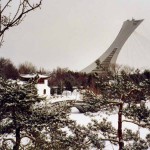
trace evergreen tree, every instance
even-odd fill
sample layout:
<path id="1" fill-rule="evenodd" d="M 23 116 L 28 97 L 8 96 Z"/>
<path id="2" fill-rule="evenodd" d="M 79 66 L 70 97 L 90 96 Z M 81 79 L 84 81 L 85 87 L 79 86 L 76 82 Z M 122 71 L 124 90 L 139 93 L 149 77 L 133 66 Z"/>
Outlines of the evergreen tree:
<path id="1" fill-rule="evenodd" d="M 16 139 L 15 142 L 12 138 L 13 143 L 15 143 L 13 147 L 14 150 L 18 150 L 20 145 L 21 137 L 21 133 L 32 126 L 34 122 L 31 122 L 30 118 L 33 117 L 33 110 L 31 109 L 33 104 L 36 102 L 38 102 L 41 98 L 38 97 L 36 87 L 35 89 L 34 84 L 30 83 L 29 84 L 19 85 L 16 81 L 14 82 L 10 80 L 5 80 L 1 78 L 0 79 L 0 120 L 1 124 L 0 125 L 0 134 L 8 134 L 13 133 Z"/>
<path id="2" fill-rule="evenodd" d="M 134 80 L 136 78 L 131 78 L 131 76 L 126 74 L 125 72 L 122 72 L 122 74 L 108 77 L 104 82 L 100 82 L 99 86 L 100 94 L 98 95 L 90 91 L 85 92 L 85 95 L 83 104 L 77 104 L 77 108 L 82 112 L 96 112 L 100 111 L 101 112 L 114 113 L 118 112 L 118 127 L 116 137 L 116 141 L 111 139 L 111 137 L 103 139 L 104 140 L 109 140 L 109 141 L 119 145 L 119 150 L 126 149 L 130 147 L 136 147 L 136 149 L 147 149 L 149 144 L 149 137 L 147 134 L 147 139 L 141 139 L 139 133 L 133 133 L 131 130 L 130 133 L 128 129 L 127 128 L 124 132 L 122 129 L 122 124 L 125 122 L 129 122 L 135 124 L 140 127 L 150 130 L 150 123 L 149 125 L 150 117 L 150 111 L 145 102 L 149 102 L 150 91 L 149 88 L 150 88 L 149 79 L 145 78 L 140 78 L 142 74 L 139 74 L 139 72 L 134 74 L 137 78 L 138 76 L 138 82 Z M 94 129 L 98 131 L 100 130 L 100 129 L 97 124 L 97 128 Z M 107 133 L 110 130 L 106 128 Z M 128 140 L 128 144 L 125 144 L 125 140 L 127 142 Z M 121 119 L 123 115 L 125 119 Z M 98 79 L 100 81 L 102 77 L 99 76 L 100 80 Z"/>
<path id="3" fill-rule="evenodd" d="M 8 59 L 2 57 L 1 59 L 0 57 L 0 76 L 6 79 L 17 79 L 19 76 L 18 70 L 17 69 L 11 61 L 12 60 Z"/>
<path id="4" fill-rule="evenodd" d="M 53 150 L 57 150 L 59 149 L 64 150 L 77 149 L 81 149 L 85 150 L 92 146 L 99 147 L 103 146 L 103 143 L 99 142 L 95 136 L 96 142 L 93 138 L 96 134 L 89 131 L 89 129 L 76 124 L 75 122 L 69 119 L 70 107 L 74 104 L 68 104 L 59 102 L 55 104 L 47 104 L 47 101 L 43 98 L 38 97 L 36 89 L 33 82 L 31 83 L 20 85 L 16 82 L 12 82 L 11 80 L 5 80 L 0 78 L 0 123 L 0 148 L 3 150 L 11 149 L 16 150 L 23 148 L 30 150 L 34 149 L 39 150 L 43 149 L 46 150 L 52 149 Z M 25 138 L 29 139 L 26 145 L 21 144 L 23 139 Z"/>

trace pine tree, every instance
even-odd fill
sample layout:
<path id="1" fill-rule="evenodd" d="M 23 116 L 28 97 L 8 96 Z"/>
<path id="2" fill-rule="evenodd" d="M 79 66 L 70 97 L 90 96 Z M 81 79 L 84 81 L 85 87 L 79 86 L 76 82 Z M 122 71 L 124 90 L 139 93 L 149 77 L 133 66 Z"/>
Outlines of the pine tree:
<path id="1" fill-rule="evenodd" d="M 33 113 L 32 109 L 31 108 L 34 103 L 42 99 L 38 97 L 36 88 L 35 88 L 34 84 L 30 83 L 29 84 L 19 85 L 16 81 L 14 82 L 11 80 L 5 80 L 1 78 L 0 79 L 0 123 L 1 121 L 0 128 L 0 134 L 6 134 L 13 133 L 15 136 L 15 142 L 14 142 L 13 138 L 12 140 L 14 144 L 13 148 L 14 150 L 18 150 L 20 145 L 21 137 L 21 132 L 33 125 L 31 124 L 34 122 L 28 122 L 31 120 L 29 119 Z"/>
<path id="2" fill-rule="evenodd" d="M 84 101 L 84 105 L 82 105 L 78 104 L 77 107 L 80 111 L 85 112 L 91 111 L 96 112 L 100 111 L 101 112 L 109 112 L 113 113 L 118 111 L 118 129 L 116 136 L 118 139 L 113 141 L 110 136 L 102 140 L 109 140 L 112 144 L 112 142 L 119 145 L 119 150 L 126 149 L 130 147 L 135 147 L 140 149 L 144 149 L 148 148 L 149 142 L 148 134 L 146 139 L 145 140 L 140 138 L 139 133 L 133 133 L 131 130 L 130 133 L 128 129 L 127 128 L 124 132 L 122 129 L 122 124 L 125 122 L 129 122 L 135 124 L 140 127 L 150 129 L 150 123 L 149 125 L 150 117 L 150 111 L 148 107 L 146 106 L 145 102 L 150 100 L 149 99 L 150 93 L 149 87 L 150 89 L 150 79 L 144 78 L 139 73 L 135 73 L 133 79 L 133 76 L 125 74 L 123 71 L 121 75 L 109 76 L 108 79 L 103 82 L 100 82 L 99 84 L 100 95 L 96 95 L 96 94 L 89 91 L 88 90 L 85 94 Z M 97 124 L 97 128 L 94 129 L 98 131 L 99 131 L 98 122 Z M 106 128 L 106 133 L 110 130 Z M 101 79 L 98 81 L 102 81 L 101 80 L 102 77 L 97 77 Z M 125 144 L 125 141 L 128 141 L 128 144 Z M 122 119 L 122 116 L 126 117 L 124 118 L 126 119 Z M 136 134 L 136 138 L 134 138 L 135 136 Z"/>
<path id="3" fill-rule="evenodd" d="M 96 138 L 95 133 L 89 132 L 91 127 L 86 128 L 76 124 L 75 121 L 70 120 L 69 117 L 70 108 L 72 104 L 63 103 L 51 104 L 47 104 L 46 98 L 42 98 L 37 95 L 37 91 L 34 85 L 34 81 L 30 83 L 26 84 L 20 85 L 15 81 L 9 80 L 5 80 L 0 78 L 0 123 L 0 138 L 1 136 L 0 145 L 2 150 L 12 149 L 17 150 L 21 149 L 21 147 L 30 150 L 34 149 L 39 150 L 43 149 L 48 150 L 50 149 L 55 150 L 62 149 L 60 150 L 80 149 L 87 150 L 91 146 L 98 147 L 102 147 L 103 143 L 99 142 Z M 26 145 L 22 145 L 22 140 L 26 137 L 29 141 Z M 68 133 L 69 130 L 70 136 Z M 92 138 L 95 137 L 95 139 Z"/>

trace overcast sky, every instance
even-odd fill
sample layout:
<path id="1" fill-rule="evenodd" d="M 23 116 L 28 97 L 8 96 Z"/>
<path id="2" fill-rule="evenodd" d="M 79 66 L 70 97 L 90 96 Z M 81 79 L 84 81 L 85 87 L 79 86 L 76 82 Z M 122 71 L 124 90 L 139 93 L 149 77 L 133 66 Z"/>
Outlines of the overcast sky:
<path id="1" fill-rule="evenodd" d="M 30 13 L 20 25 L 9 30 L 5 35 L 5 42 L 3 46 L 0 50 L 0 57 L 10 58 L 16 66 L 27 61 L 32 63 L 39 68 L 42 67 L 49 70 L 52 70 L 58 67 L 68 68 L 75 71 L 79 71 L 97 59 L 111 44 L 117 35 L 122 25 L 125 20 L 134 18 L 137 19 L 145 19 L 142 23 L 131 36 L 124 45 L 117 59 L 117 63 L 125 65 L 129 65 L 135 67 L 139 67 L 150 68 L 150 0 L 43 0 L 42 9 Z"/>

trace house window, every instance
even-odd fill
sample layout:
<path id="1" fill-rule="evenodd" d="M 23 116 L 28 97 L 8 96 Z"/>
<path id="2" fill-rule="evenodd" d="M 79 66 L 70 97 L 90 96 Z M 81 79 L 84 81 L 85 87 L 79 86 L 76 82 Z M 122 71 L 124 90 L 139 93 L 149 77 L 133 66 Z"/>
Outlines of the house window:
<path id="1" fill-rule="evenodd" d="M 46 89 L 44 89 L 43 94 L 46 94 Z"/>

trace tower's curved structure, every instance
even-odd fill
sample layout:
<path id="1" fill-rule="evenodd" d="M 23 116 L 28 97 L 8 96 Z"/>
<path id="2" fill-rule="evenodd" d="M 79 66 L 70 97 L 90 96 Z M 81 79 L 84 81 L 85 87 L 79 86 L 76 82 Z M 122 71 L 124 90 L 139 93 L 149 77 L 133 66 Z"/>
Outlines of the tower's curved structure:
<path id="1" fill-rule="evenodd" d="M 126 41 L 133 32 L 140 24 L 143 20 L 137 20 L 131 19 L 133 20 L 128 20 L 124 22 L 121 29 L 113 43 L 111 44 L 109 48 L 105 51 L 103 55 L 101 55 L 97 60 L 97 64 L 95 60 L 92 64 L 91 64 L 82 70 L 81 72 L 89 73 L 94 72 L 102 73 L 109 70 L 111 65 L 111 64 L 115 64 L 119 53 L 122 47 Z M 98 65 L 100 62 L 100 68 Z"/>

